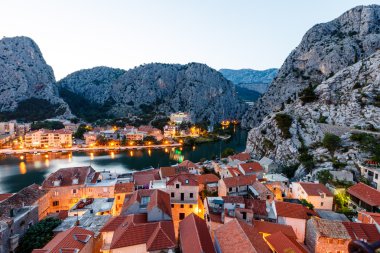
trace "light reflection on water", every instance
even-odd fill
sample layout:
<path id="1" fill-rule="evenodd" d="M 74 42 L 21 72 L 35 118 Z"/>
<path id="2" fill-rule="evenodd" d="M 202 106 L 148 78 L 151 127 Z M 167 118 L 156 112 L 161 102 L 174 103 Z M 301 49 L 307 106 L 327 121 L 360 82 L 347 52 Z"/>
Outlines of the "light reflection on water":
<path id="1" fill-rule="evenodd" d="M 231 140 L 220 142 L 208 143 L 192 147 L 155 149 L 139 149 L 119 151 L 118 150 L 110 151 L 76 152 L 37 154 L 27 154 L 16 156 L 0 156 L 0 193 L 7 192 L 15 192 L 33 183 L 41 183 L 47 175 L 59 169 L 59 168 L 91 165 L 96 170 L 107 170 L 122 173 L 149 168 L 149 167 L 168 166 L 173 165 L 187 159 L 196 162 L 203 158 L 210 159 L 219 155 L 222 150 L 228 147 L 235 148 L 238 152 L 245 150 L 246 137 L 247 135 L 245 131 L 238 130 Z"/>

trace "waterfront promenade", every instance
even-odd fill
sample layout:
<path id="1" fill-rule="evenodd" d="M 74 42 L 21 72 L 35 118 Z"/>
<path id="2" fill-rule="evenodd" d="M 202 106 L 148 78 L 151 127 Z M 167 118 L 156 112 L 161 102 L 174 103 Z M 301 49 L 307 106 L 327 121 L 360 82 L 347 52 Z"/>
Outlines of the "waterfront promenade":
<path id="1" fill-rule="evenodd" d="M 29 153 L 45 153 L 52 152 L 54 153 L 59 152 L 82 151 L 97 151 L 120 150 L 143 149 L 159 149 L 166 148 L 179 147 L 183 145 L 179 143 L 173 143 L 173 144 L 151 145 L 140 145 L 122 146 L 118 146 L 96 147 L 82 147 L 60 148 L 51 148 L 29 149 L 0 149 L 0 154 L 4 154 L 13 155 Z"/>

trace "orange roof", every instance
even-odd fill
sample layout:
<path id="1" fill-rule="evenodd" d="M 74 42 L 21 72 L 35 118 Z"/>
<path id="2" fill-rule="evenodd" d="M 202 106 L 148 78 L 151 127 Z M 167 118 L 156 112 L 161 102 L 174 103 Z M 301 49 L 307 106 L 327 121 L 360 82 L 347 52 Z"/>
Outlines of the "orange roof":
<path id="1" fill-rule="evenodd" d="M 3 193 L 5 194 L 0 194 L 0 202 L 1 202 L 7 199 L 13 195 L 13 193 Z"/>
<path id="2" fill-rule="evenodd" d="M 170 196 L 169 194 L 163 191 L 156 189 L 141 189 L 132 193 L 130 197 L 125 199 L 122 209 L 122 214 L 130 214 L 129 208 L 136 202 L 140 203 L 142 198 L 145 197 L 150 197 L 149 203 L 147 205 L 147 210 L 149 211 L 153 209 L 155 207 L 159 208 L 161 211 L 171 217 L 172 215 L 171 211 Z"/>
<path id="3" fill-rule="evenodd" d="M 365 240 L 369 242 L 370 243 L 380 240 L 380 233 L 379 233 L 375 224 L 369 224 L 350 222 L 343 222 L 343 225 L 346 227 L 347 231 L 353 240 Z"/>
<path id="4" fill-rule="evenodd" d="M 263 253 L 267 253 L 271 252 L 268 246 L 265 242 L 260 234 L 255 230 L 253 226 L 247 224 L 247 223 L 232 219 L 232 220 L 218 227 L 215 232 L 215 237 L 219 244 L 221 252 L 232 253 L 242 253 L 240 252 L 249 253 L 256 253 L 258 252 Z"/>
<path id="5" fill-rule="evenodd" d="M 60 181 L 60 187 L 65 186 L 72 186 L 73 184 L 73 179 L 77 178 L 79 182 L 75 185 L 82 185 L 86 183 L 86 179 L 92 172 L 95 176 L 95 170 L 90 166 L 84 166 L 82 167 L 78 167 L 62 168 L 55 172 L 49 175 L 47 179 L 45 179 L 42 185 L 43 188 L 51 188 L 55 187 L 54 185 L 54 181 Z"/>
<path id="6" fill-rule="evenodd" d="M 185 219 L 181 221 L 179 225 L 179 229 L 181 252 L 186 253 L 199 252 L 210 253 L 214 253 L 215 251 L 211 237 L 209 233 L 208 228 L 205 221 L 199 217 L 192 213 L 192 214 L 188 215 Z"/>
<path id="7" fill-rule="evenodd" d="M 173 166 L 171 167 L 160 167 L 161 178 L 164 179 L 168 177 L 170 177 L 174 176 L 183 172 L 187 173 L 189 172 L 188 168 L 184 167 Z"/>
<path id="8" fill-rule="evenodd" d="M 228 187 L 233 187 L 249 185 L 253 184 L 256 180 L 256 175 L 241 175 L 243 176 L 232 177 L 221 179 L 222 180 L 223 180 L 227 188 Z"/>
<path id="9" fill-rule="evenodd" d="M 245 208 L 248 209 L 252 210 L 253 213 L 258 215 L 267 216 L 268 214 L 266 208 L 266 202 L 265 200 L 253 199 L 244 199 L 245 201 Z"/>
<path id="10" fill-rule="evenodd" d="M 293 238 L 290 238 L 280 231 L 277 232 L 272 234 L 266 237 L 265 238 L 265 239 L 274 251 L 278 253 L 286 253 L 290 252 L 297 253 L 305 253 L 309 252 Z"/>
<path id="11" fill-rule="evenodd" d="M 367 185 L 362 183 L 358 183 L 358 184 L 352 186 L 347 189 L 347 192 L 351 195 L 355 197 L 372 206 L 380 206 L 380 192 L 373 188 Z"/>
<path id="12" fill-rule="evenodd" d="M 300 182 L 299 183 L 306 193 L 310 196 L 320 196 L 321 193 L 325 193 L 327 195 L 325 196 L 333 197 L 333 195 L 328 189 L 326 186 L 320 183 L 319 183 Z"/>
<path id="13" fill-rule="evenodd" d="M 121 224 L 128 223 L 132 223 L 130 222 L 137 224 L 142 223 L 146 223 L 147 221 L 147 215 L 146 213 L 144 214 L 136 214 L 124 216 L 117 216 L 110 218 L 100 231 L 101 232 L 111 232 L 116 230 Z"/>
<path id="14" fill-rule="evenodd" d="M 241 196 L 222 196 L 222 198 L 225 204 L 226 203 L 240 203 L 244 204 L 245 202 L 243 197 Z"/>
<path id="15" fill-rule="evenodd" d="M 201 185 L 202 184 L 217 183 L 219 180 L 218 176 L 217 176 L 214 174 L 203 174 L 198 177 L 198 180 Z"/>
<path id="16" fill-rule="evenodd" d="M 235 160 L 244 161 L 251 159 L 251 157 L 249 153 L 243 152 L 241 153 L 240 153 L 233 155 L 229 157 L 231 160 Z"/>
<path id="17" fill-rule="evenodd" d="M 198 181 L 198 177 L 196 175 L 188 173 L 181 173 L 170 178 L 170 179 L 167 183 L 167 185 L 174 185 L 176 181 L 177 182 L 180 182 L 182 186 L 197 186 L 199 185 Z"/>
<path id="18" fill-rule="evenodd" d="M 171 249 L 175 248 L 176 244 L 173 221 L 165 221 L 142 223 L 138 222 L 134 222 L 134 217 L 130 218 L 129 219 L 127 215 L 124 222 L 120 222 L 114 232 L 111 244 L 110 249 L 115 249 L 127 247 L 142 244 L 146 244 L 146 251 L 158 251 L 167 249 Z M 133 214 L 128 216 L 134 216 Z"/>
<path id="19" fill-rule="evenodd" d="M 376 223 L 380 225 L 380 213 L 376 213 L 363 211 L 359 211 L 359 213 L 361 213 L 365 215 L 370 216 Z"/>
<path id="20" fill-rule="evenodd" d="M 159 169 L 150 169 L 148 170 L 138 171 L 133 173 L 133 177 L 135 185 L 142 186 L 146 186 L 148 187 L 150 183 L 150 181 L 154 180 L 158 180 L 161 179 L 159 173 Z"/>
<path id="21" fill-rule="evenodd" d="M 115 184 L 115 188 L 114 190 L 115 194 L 120 193 L 129 193 L 134 191 L 134 183 L 130 182 L 128 183 L 119 183 Z"/>
<path id="22" fill-rule="evenodd" d="M 182 167 L 191 168 L 195 167 L 193 168 L 199 168 L 197 167 L 199 166 L 194 163 L 188 160 L 186 160 L 184 161 L 177 166 Z"/>
<path id="23" fill-rule="evenodd" d="M 276 201 L 275 204 L 276 211 L 278 216 L 294 218 L 307 220 L 308 219 L 312 216 L 318 216 L 315 212 L 300 204 L 293 203 L 287 202 L 282 202 Z"/>
<path id="24" fill-rule="evenodd" d="M 248 162 L 250 163 L 239 164 L 239 166 L 246 172 L 244 173 L 256 172 L 260 172 L 264 171 L 264 170 L 261 165 L 257 162 Z"/>
<path id="25" fill-rule="evenodd" d="M 51 253 L 74 252 L 77 248 L 79 252 L 90 240 L 94 236 L 94 232 L 78 227 L 73 227 L 58 234 L 47 244 L 41 249 L 37 250 L 33 250 L 33 253 L 42 252 Z"/>
<path id="26" fill-rule="evenodd" d="M 292 226 L 288 225 L 281 224 L 269 222 L 254 220 L 253 221 L 253 226 L 259 233 L 272 234 L 276 233 L 276 232 L 280 231 L 284 234 L 290 238 L 296 239 L 297 238 Z"/>
<path id="27" fill-rule="evenodd" d="M 227 168 L 232 177 L 240 176 L 241 174 L 241 172 L 235 167 L 229 167 Z"/>

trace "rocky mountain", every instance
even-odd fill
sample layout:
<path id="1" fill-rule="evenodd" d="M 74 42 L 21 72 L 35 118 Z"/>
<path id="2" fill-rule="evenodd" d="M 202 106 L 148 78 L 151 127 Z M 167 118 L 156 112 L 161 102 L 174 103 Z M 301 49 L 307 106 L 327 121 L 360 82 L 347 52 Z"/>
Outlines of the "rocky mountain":
<path id="1" fill-rule="evenodd" d="M 244 88 L 255 91 L 261 94 L 265 93 L 268 89 L 269 85 L 273 80 L 277 74 L 278 69 L 273 68 L 264 70 L 242 69 L 237 70 L 231 69 L 220 69 L 219 72 L 221 72 L 225 78 L 229 80 L 238 86 Z"/>
<path id="2" fill-rule="evenodd" d="M 295 100 L 299 93 L 309 86 L 315 87 L 334 75 L 341 70 L 373 54 L 376 50 L 380 48 L 380 6 L 376 5 L 358 6 L 346 12 L 336 19 L 326 23 L 314 25 L 304 36 L 300 44 L 288 56 L 268 90 L 246 114 L 242 122 L 245 127 L 255 127 L 262 121 L 265 116 L 275 111 L 282 109 L 285 103 Z"/>
<path id="3" fill-rule="evenodd" d="M 350 10 L 334 21 L 316 26 L 305 35 L 300 45 L 290 54 L 270 88 L 268 92 L 259 103 L 260 107 L 256 107 L 261 113 L 260 119 L 271 110 L 276 111 L 263 118 L 260 124 L 249 132 L 247 143 L 247 150 L 257 157 L 267 156 L 284 166 L 294 166 L 298 169 L 296 174 L 300 176 L 311 170 L 315 172 L 321 169 L 343 169 L 355 171 L 355 163 L 365 158 L 372 159 L 373 154 L 367 152 L 370 148 L 362 149 L 353 136 L 362 134 L 369 136 L 359 138 L 365 138 L 373 143 L 380 143 L 380 21 L 380 6 L 361 6 Z M 323 141 L 330 133 L 341 137 L 341 144 L 329 149 Z M 266 111 L 261 107 L 265 105 L 271 108 Z"/>
<path id="4" fill-rule="evenodd" d="M 31 120 L 37 119 L 42 116 L 47 117 L 59 116 L 66 117 L 71 115 L 70 111 L 66 103 L 59 97 L 58 92 L 55 86 L 55 77 L 52 69 L 45 61 L 40 50 L 35 42 L 29 38 L 25 37 L 15 37 L 13 38 L 4 38 L 0 40 L 0 118 L 5 119 L 12 119 L 16 118 L 20 119 Z"/>
<path id="5" fill-rule="evenodd" d="M 91 108 L 100 108 L 105 116 L 125 117 L 129 115 L 145 115 L 143 114 L 167 115 L 172 112 L 181 111 L 189 112 L 194 121 L 201 121 L 208 120 L 213 123 L 226 118 L 240 118 L 245 110 L 245 106 L 238 98 L 233 84 L 227 80 L 218 72 L 203 64 L 191 63 L 186 65 L 153 63 L 144 65 L 127 71 L 102 67 L 78 71 L 61 80 L 57 83 L 60 90 L 60 94 L 70 106 L 74 114 L 85 117 L 91 116 Z M 83 108 L 78 108 L 80 102 Z"/>

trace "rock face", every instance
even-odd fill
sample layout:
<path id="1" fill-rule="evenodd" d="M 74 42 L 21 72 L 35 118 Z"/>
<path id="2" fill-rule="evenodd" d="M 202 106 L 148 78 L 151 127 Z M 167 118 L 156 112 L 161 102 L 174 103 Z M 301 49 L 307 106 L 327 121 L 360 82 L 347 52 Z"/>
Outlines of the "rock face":
<path id="1" fill-rule="evenodd" d="M 256 91 L 262 94 L 266 92 L 270 84 L 273 80 L 277 74 L 278 69 L 272 68 L 273 69 L 268 69 L 262 71 L 250 69 L 242 69 L 238 70 L 228 69 L 220 69 L 219 72 L 221 72 L 225 78 L 231 81 L 237 86 L 251 90 Z"/>
<path id="2" fill-rule="evenodd" d="M 313 102 L 304 104 L 299 98 L 291 104 L 285 106 L 284 110 L 266 117 L 259 126 L 251 130 L 248 137 L 247 150 L 257 157 L 268 156 L 274 159 L 279 163 L 287 166 L 299 163 L 300 150 L 304 144 L 317 163 L 317 167 L 332 167 L 331 156 L 328 151 L 318 145 L 326 132 L 340 135 L 346 148 L 335 153 L 339 162 L 346 163 L 348 168 L 354 168 L 353 163 L 362 155 L 348 138 L 352 132 L 365 132 L 377 135 L 376 131 L 380 130 L 380 51 L 379 51 L 349 67 L 343 69 L 316 87 L 314 91 L 318 99 Z M 293 119 L 289 129 L 290 137 L 285 139 L 276 119 L 276 114 L 287 114 Z M 371 130 L 357 130 L 355 129 L 367 129 Z"/>
<path id="3" fill-rule="evenodd" d="M 12 112 L 16 110 L 20 102 L 30 99 L 40 99 L 47 104 L 52 104 L 55 111 L 51 115 L 66 117 L 71 115 L 70 111 L 67 105 L 58 95 L 58 91 L 55 86 L 55 77 L 52 69 L 45 61 L 40 50 L 34 41 L 26 37 L 16 37 L 12 38 L 4 38 L 0 40 L 0 112 L 6 112 L 11 117 Z"/>
<path id="4" fill-rule="evenodd" d="M 76 72 L 58 82 L 58 87 L 86 99 L 90 103 L 102 106 L 106 104 L 109 108 L 106 113 L 119 117 L 125 117 L 129 115 L 139 115 L 153 111 L 162 115 L 167 115 L 172 112 L 181 111 L 189 112 L 194 121 L 208 120 L 214 123 L 226 118 L 240 118 L 245 111 L 245 105 L 238 100 L 233 84 L 227 80 L 218 72 L 203 64 L 191 63 L 186 65 L 164 64 L 148 64 L 126 71 L 101 67 Z"/>
<path id="5" fill-rule="evenodd" d="M 376 50 L 380 48 L 380 6 L 376 5 L 369 6 L 358 6 L 346 12 L 336 19 L 327 23 L 318 24 L 311 28 L 304 36 L 301 42 L 295 50 L 293 50 L 284 63 L 277 76 L 271 84 L 267 93 L 264 94 L 253 107 L 248 110 L 242 122 L 245 127 L 256 127 L 263 119 L 267 115 L 282 108 L 284 103 L 289 102 L 296 99 L 298 93 L 310 85 L 315 87 L 335 74 L 339 71 L 373 54 Z"/>

